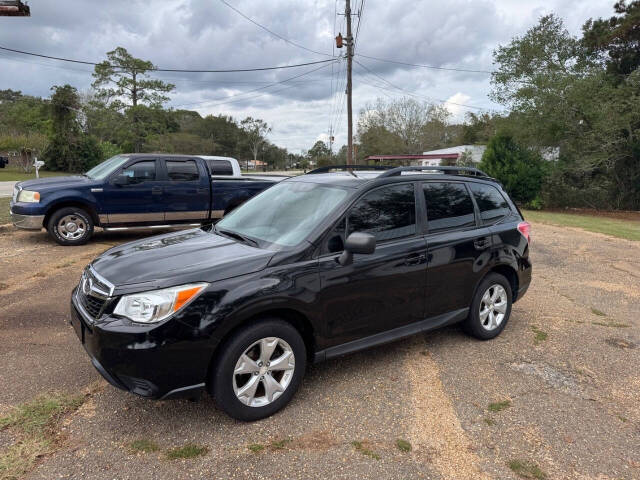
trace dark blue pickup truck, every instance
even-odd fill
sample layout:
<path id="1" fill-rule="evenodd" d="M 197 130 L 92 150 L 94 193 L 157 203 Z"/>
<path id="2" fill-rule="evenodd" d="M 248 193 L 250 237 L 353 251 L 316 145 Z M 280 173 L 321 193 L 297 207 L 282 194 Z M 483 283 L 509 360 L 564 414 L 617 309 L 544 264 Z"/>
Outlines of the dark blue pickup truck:
<path id="1" fill-rule="evenodd" d="M 241 176 L 237 160 L 225 157 L 143 154 L 123 154 L 108 159 L 82 175 L 31 180 L 17 183 L 14 189 L 10 210 L 12 221 L 17 228 L 40 230 L 43 226 L 60 245 L 79 245 L 88 242 L 96 225 L 105 229 L 140 228 L 156 228 L 182 224 L 201 224 L 212 223 L 251 197 L 285 177 L 270 176 Z"/>

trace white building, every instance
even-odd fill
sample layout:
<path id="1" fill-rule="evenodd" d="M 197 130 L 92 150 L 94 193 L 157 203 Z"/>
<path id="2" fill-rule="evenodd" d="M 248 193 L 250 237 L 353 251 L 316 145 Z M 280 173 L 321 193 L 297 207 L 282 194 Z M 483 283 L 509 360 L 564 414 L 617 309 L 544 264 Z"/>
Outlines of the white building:
<path id="1" fill-rule="evenodd" d="M 428 158 L 424 158 L 417 161 L 417 165 L 424 166 L 431 166 L 454 165 L 460 156 L 467 152 L 471 155 L 471 160 L 476 164 L 480 162 L 486 149 L 486 145 L 461 145 L 459 146 L 423 152 L 422 156 Z"/>

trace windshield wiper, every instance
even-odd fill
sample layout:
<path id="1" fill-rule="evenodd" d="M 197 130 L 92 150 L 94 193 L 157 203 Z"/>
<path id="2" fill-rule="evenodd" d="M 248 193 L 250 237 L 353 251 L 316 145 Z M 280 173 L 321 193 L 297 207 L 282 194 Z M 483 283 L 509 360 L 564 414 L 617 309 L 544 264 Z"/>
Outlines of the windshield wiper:
<path id="1" fill-rule="evenodd" d="M 248 244 L 258 247 L 258 243 L 254 240 L 238 233 L 233 231 L 225 230 L 220 229 L 214 226 L 214 232 L 236 239 Z"/>

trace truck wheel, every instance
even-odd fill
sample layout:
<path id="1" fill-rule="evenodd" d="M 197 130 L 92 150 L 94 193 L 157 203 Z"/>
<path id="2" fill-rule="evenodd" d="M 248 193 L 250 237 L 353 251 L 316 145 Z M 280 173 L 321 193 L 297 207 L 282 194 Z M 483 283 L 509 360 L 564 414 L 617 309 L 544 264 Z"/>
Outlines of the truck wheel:
<path id="1" fill-rule="evenodd" d="M 253 421 L 270 416 L 285 406 L 291 399 L 300 385 L 306 366 L 306 348 L 303 340 L 297 330 L 290 324 L 279 319 L 271 318 L 249 326 L 236 332 L 220 349 L 220 354 L 214 362 L 209 384 L 216 406 L 235 419 L 243 421 Z"/>
<path id="2" fill-rule="evenodd" d="M 94 223 L 90 215 L 83 209 L 76 207 L 65 207 L 54 212 L 49 219 L 47 226 L 47 230 L 51 237 L 59 244 L 65 246 L 72 246 L 85 244 L 89 240 L 93 233 L 94 229 Z"/>
<path id="3" fill-rule="evenodd" d="M 469 315 L 463 324 L 464 330 L 470 335 L 482 340 L 487 340 L 497 337 L 505 327 L 509 319 L 512 305 L 512 295 L 511 286 L 508 280 L 502 275 L 495 273 L 491 273 L 485 277 L 479 286 L 474 296 L 470 309 Z"/>

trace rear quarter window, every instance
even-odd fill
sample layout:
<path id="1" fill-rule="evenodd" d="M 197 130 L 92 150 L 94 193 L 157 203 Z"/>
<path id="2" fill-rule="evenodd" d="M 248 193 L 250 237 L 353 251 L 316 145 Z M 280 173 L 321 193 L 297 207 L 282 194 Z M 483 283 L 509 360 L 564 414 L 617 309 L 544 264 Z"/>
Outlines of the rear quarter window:
<path id="1" fill-rule="evenodd" d="M 511 213 L 511 209 L 508 203 L 500 191 L 495 186 L 475 183 L 470 183 L 470 187 L 480 211 L 481 218 L 484 224 L 493 224 L 498 222 Z"/>
<path id="2" fill-rule="evenodd" d="M 233 176 L 233 168 L 231 162 L 227 160 L 206 160 L 211 175 L 224 175 Z"/>

